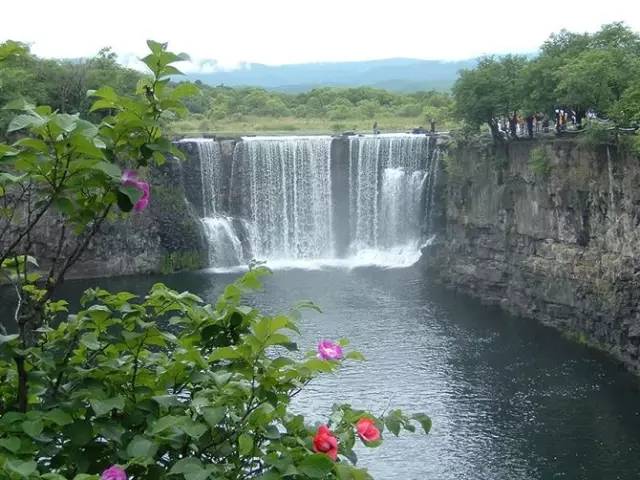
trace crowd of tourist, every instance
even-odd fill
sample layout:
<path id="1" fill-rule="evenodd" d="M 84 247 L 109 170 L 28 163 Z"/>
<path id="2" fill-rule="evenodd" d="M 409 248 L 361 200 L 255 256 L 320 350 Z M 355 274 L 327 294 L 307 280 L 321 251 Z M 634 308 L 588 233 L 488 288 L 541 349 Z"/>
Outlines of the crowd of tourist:
<path id="1" fill-rule="evenodd" d="M 526 116 L 521 115 L 516 110 L 511 117 L 504 116 L 498 120 L 498 129 L 501 134 L 507 138 L 533 137 L 538 134 L 551 132 L 552 122 L 554 131 L 558 134 L 569 129 L 576 129 L 580 128 L 582 119 L 574 109 L 556 108 L 552 117 L 544 113 L 540 112 Z M 596 114 L 589 110 L 586 114 L 586 118 L 591 119 L 596 118 Z"/>

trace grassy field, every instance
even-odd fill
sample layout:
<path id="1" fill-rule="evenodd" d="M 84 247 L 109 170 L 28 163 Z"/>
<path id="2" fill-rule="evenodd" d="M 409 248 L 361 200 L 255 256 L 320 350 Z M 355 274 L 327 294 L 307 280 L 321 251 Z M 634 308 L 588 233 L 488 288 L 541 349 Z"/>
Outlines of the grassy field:
<path id="1" fill-rule="evenodd" d="M 267 135 L 306 134 L 336 134 L 348 131 L 355 131 L 361 133 L 371 133 L 374 122 L 377 122 L 380 132 L 406 132 L 420 126 L 427 128 L 424 117 L 407 117 L 393 116 L 370 119 L 355 119 L 333 120 L 321 118 L 273 117 L 246 116 L 241 119 L 231 119 L 215 120 L 193 117 L 175 122 L 170 127 L 173 134 L 183 136 L 215 135 L 222 136 L 256 135 L 261 134 Z M 445 130 L 450 126 L 446 125 L 436 125 L 438 130 Z"/>

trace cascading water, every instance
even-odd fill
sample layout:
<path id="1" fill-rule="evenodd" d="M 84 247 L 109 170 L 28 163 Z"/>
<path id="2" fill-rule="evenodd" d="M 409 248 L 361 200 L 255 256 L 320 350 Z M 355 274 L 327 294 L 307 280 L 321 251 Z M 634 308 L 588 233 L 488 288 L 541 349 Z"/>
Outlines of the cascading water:
<path id="1" fill-rule="evenodd" d="M 221 202 L 219 197 L 222 191 L 221 156 L 221 152 L 219 143 L 213 140 L 207 139 L 195 139 L 194 141 L 197 147 L 200 164 L 202 191 L 202 203 L 203 213 L 205 218 L 215 216 L 219 210 L 219 206 Z"/>
<path id="2" fill-rule="evenodd" d="M 246 137 L 238 144 L 234 155 L 233 176 L 234 188 L 237 184 L 242 192 L 240 200 L 243 204 L 240 209 L 248 218 L 251 224 L 250 234 L 252 247 L 258 258 L 275 259 L 300 259 L 332 257 L 334 253 L 332 220 L 331 171 L 331 136 L 296 136 L 292 137 Z"/>
<path id="3" fill-rule="evenodd" d="M 228 163 L 223 163 L 219 144 L 211 140 L 196 140 L 199 153 L 204 217 L 202 221 L 209 243 L 210 266 L 223 267 L 245 265 L 253 256 L 273 266 L 300 266 L 304 267 L 376 265 L 389 266 L 409 266 L 419 258 L 421 246 L 430 235 L 437 177 L 439 150 L 430 148 L 430 139 L 425 135 L 385 134 L 333 139 L 328 136 L 245 137 L 235 144 L 230 172 Z M 339 142 L 343 151 L 332 159 L 332 141 Z M 349 253 L 337 259 L 336 251 Z"/>
<path id="4" fill-rule="evenodd" d="M 380 256 L 387 254 L 397 257 L 403 263 L 418 260 L 420 245 L 424 239 L 425 229 L 423 225 L 431 209 L 436 178 L 437 162 L 430 153 L 429 138 L 423 135 L 401 134 L 385 134 L 350 137 L 349 149 L 350 226 L 351 234 L 351 251 L 354 256 L 375 252 Z"/>
<path id="5" fill-rule="evenodd" d="M 237 222 L 232 218 L 221 214 L 222 196 L 224 178 L 222 171 L 222 158 L 220 144 L 212 139 L 186 139 L 182 141 L 195 143 L 198 153 L 201 182 L 202 207 L 203 215 L 201 219 L 208 246 L 208 253 L 209 265 L 217 267 L 231 267 L 246 263 L 246 257 L 243 246 L 238 234 Z"/>

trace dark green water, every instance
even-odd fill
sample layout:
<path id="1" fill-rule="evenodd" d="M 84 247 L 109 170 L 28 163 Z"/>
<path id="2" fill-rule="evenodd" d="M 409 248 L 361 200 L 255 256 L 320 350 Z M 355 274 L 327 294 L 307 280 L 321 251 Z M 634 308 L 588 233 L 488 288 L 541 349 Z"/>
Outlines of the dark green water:
<path id="1" fill-rule="evenodd" d="M 431 435 L 407 434 L 399 438 L 387 437 L 384 445 L 377 450 L 360 449 L 360 465 L 368 467 L 377 479 L 444 480 L 545 480 L 549 479 L 592 480 L 634 479 L 640 478 L 640 392 L 637 380 L 604 355 L 563 339 L 558 333 L 533 322 L 511 317 L 435 287 L 415 268 L 391 270 L 372 269 L 309 271 L 293 270 L 276 272 L 266 283 L 266 289 L 252 298 L 250 302 L 269 311 L 282 311 L 300 299 L 311 299 L 323 307 L 325 313 L 307 315 L 303 322 L 302 348 L 312 348 L 317 339 L 347 337 L 369 360 L 364 364 L 349 364 L 338 375 L 319 378 L 296 402 L 295 408 L 315 420 L 323 420 L 332 403 L 346 401 L 380 414 L 390 404 L 411 411 L 424 411 L 432 416 L 434 425 Z M 179 290 L 189 289 L 210 300 L 236 275 L 200 272 L 162 277 L 162 281 Z M 82 289 L 99 284 L 111 290 L 125 289 L 141 293 L 161 277 L 130 277 L 95 281 L 71 282 L 64 286 L 66 296 L 77 296 Z"/>

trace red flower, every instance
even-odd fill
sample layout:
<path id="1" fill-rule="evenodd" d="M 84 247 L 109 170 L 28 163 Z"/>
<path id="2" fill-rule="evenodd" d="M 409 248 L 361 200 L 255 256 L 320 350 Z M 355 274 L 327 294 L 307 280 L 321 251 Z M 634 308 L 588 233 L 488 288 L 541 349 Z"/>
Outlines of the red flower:
<path id="1" fill-rule="evenodd" d="M 375 425 L 374 421 L 368 418 L 362 418 L 357 422 L 356 426 L 357 432 L 361 439 L 365 442 L 373 442 L 377 441 L 381 438 L 379 429 Z"/>
<path id="2" fill-rule="evenodd" d="M 321 425 L 318 429 L 316 434 L 313 439 L 313 450 L 318 453 L 323 453 L 325 454 L 334 461 L 336 460 L 338 451 L 337 440 L 336 438 L 326 425 Z"/>

